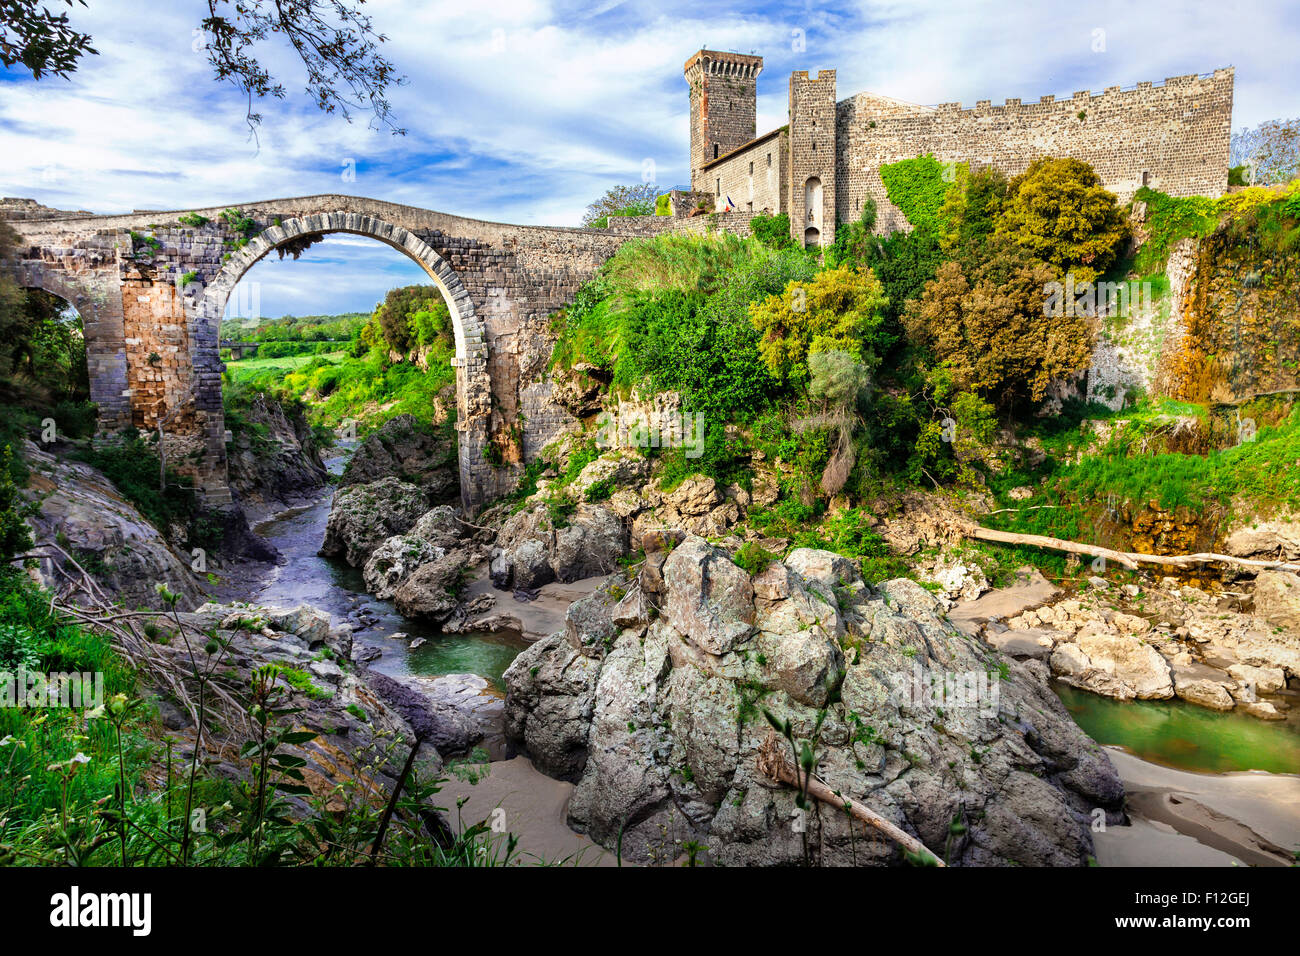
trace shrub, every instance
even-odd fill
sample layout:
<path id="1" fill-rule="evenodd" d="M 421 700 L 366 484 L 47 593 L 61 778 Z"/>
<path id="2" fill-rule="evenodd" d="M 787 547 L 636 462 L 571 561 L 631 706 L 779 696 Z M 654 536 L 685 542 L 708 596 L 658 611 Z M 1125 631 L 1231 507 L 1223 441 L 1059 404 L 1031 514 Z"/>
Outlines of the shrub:
<path id="1" fill-rule="evenodd" d="M 763 548 L 757 542 L 751 541 L 742 545 L 733 558 L 734 563 L 743 569 L 751 576 L 759 574 L 767 568 L 778 557 Z"/>
<path id="2" fill-rule="evenodd" d="M 1033 162 L 1024 173 L 1011 180 L 996 226 L 996 234 L 1037 260 L 1049 264 L 1060 273 L 1073 272 L 1077 282 L 1091 282 L 1114 262 L 1129 236 L 1129 227 L 1115 196 L 1106 189 L 1089 163 L 1071 158 L 1041 158 Z"/>
<path id="3" fill-rule="evenodd" d="M 761 242 L 774 249 L 782 249 L 793 248 L 795 244 L 790 233 L 790 222 L 789 217 L 785 212 L 774 215 L 758 214 L 751 218 L 750 225 L 753 236 Z"/>
<path id="4" fill-rule="evenodd" d="M 822 271 L 810 282 L 791 282 L 781 296 L 773 295 L 749 308 L 751 320 L 762 336 L 759 349 L 770 372 L 781 383 L 803 385 L 808 379 L 808 355 L 813 352 L 844 351 L 859 357 L 871 368 L 878 364 L 881 344 L 877 336 L 887 301 L 881 283 L 870 271 L 860 272 L 841 267 Z"/>

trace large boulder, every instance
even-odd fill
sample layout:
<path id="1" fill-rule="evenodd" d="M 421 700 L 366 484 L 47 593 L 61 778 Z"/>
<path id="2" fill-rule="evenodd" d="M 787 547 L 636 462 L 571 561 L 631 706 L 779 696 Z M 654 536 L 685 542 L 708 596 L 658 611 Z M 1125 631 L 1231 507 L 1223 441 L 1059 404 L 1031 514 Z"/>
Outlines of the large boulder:
<path id="1" fill-rule="evenodd" d="M 367 591 L 383 599 L 392 598 L 397 589 L 418 567 L 436 560 L 446 553 L 444 548 L 434 546 L 421 536 L 413 532 L 388 538 L 371 553 L 364 566 L 363 577 Z"/>
<path id="2" fill-rule="evenodd" d="M 1300 575 L 1291 572 L 1273 571 L 1262 571 L 1255 580 L 1254 597 L 1254 608 L 1256 614 L 1273 624 L 1289 631 L 1295 636 L 1300 637 Z"/>
<path id="3" fill-rule="evenodd" d="M 564 583 L 609 573 L 617 569 L 619 560 L 627 551 L 626 537 L 622 522 L 605 506 L 584 503 L 578 505 L 565 526 L 555 532 L 551 562 L 556 578 Z"/>
<path id="4" fill-rule="evenodd" d="M 815 864 L 901 865 L 903 853 L 890 842 L 859 840 L 840 808 L 816 803 L 805 814 L 796 808 L 796 792 L 761 775 L 757 753 L 772 732 L 765 711 L 812 747 L 816 774 L 834 790 L 862 802 L 958 865 L 1084 865 L 1093 852 L 1091 826 L 1097 807 L 1114 823 L 1122 820 L 1123 788 L 1105 753 L 1079 730 L 1049 686 L 1050 671 L 1040 661 L 1006 661 L 944 620 L 944 604 L 911 581 L 887 582 L 879 591 L 864 586 L 853 563 L 813 550 L 771 565 L 753 580 L 722 551 L 699 538 L 687 538 L 666 557 L 653 590 L 616 577 L 571 611 L 568 628 L 526 649 L 505 674 L 507 732 L 546 773 L 576 782 L 568 810 L 570 825 L 637 862 L 672 862 L 690 839 L 707 846 L 705 861 L 729 865 L 786 865 L 804 862 L 805 845 Z M 964 833 L 952 833 L 954 818 L 964 823 Z M 646 592 L 628 601 L 629 589 Z"/>
<path id="5" fill-rule="evenodd" d="M 667 620 L 676 630 L 702 650 L 715 655 L 724 654 L 752 634 L 755 617 L 754 588 L 749 575 L 732 561 L 726 553 L 709 545 L 703 538 L 691 536 L 669 554 L 663 566 L 663 578 L 669 592 L 664 611 Z"/>
<path id="6" fill-rule="evenodd" d="M 419 488 L 428 504 L 455 500 L 459 492 L 458 465 L 454 436 L 446 429 L 425 425 L 410 414 L 395 416 L 369 434 L 353 454 L 340 480 L 341 487 L 372 483 L 384 478 L 393 477 Z"/>
<path id="7" fill-rule="evenodd" d="M 399 613 L 411 617 L 427 618 L 437 622 L 446 621 L 459 609 L 465 583 L 476 556 L 469 550 L 457 549 L 419 566 L 394 590 L 393 601 Z"/>
<path id="8" fill-rule="evenodd" d="M 582 503 L 559 525 L 544 505 L 536 505 L 508 517 L 500 530 L 491 559 L 490 572 L 493 584 L 499 588 L 534 589 L 555 580 L 569 582 L 610 573 L 618 567 L 618 562 L 627 552 L 627 540 L 622 521 L 608 508 L 600 504 Z"/>
<path id="9" fill-rule="evenodd" d="M 1060 643 L 1049 657 L 1051 669 L 1063 682 L 1100 694 L 1120 699 L 1167 699 L 1174 696 L 1173 676 L 1168 662 L 1155 648 L 1134 636 L 1109 632 L 1090 625 L 1077 634 L 1073 643 Z"/>
<path id="10" fill-rule="evenodd" d="M 327 557 L 341 556 L 353 567 L 362 566 L 373 551 L 391 537 L 408 532 L 427 508 L 423 493 L 416 486 L 388 477 L 369 484 L 357 485 L 336 492 L 319 554 Z"/>

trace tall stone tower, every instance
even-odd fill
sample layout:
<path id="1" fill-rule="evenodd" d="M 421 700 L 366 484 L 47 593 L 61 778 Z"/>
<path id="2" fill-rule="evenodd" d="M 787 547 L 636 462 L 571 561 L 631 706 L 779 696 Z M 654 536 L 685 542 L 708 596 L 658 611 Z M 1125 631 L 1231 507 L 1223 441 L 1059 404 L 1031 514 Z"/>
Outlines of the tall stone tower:
<path id="1" fill-rule="evenodd" d="M 812 80 L 806 71 L 792 72 L 789 87 L 789 209 L 792 238 L 805 246 L 830 245 L 834 240 L 836 220 L 836 169 L 837 153 L 836 130 L 836 70 L 823 70 Z"/>
<path id="2" fill-rule="evenodd" d="M 705 164 L 754 139 L 756 132 L 756 80 L 763 67 L 762 56 L 712 51 L 702 49 L 685 61 L 684 72 L 690 91 L 691 184 L 693 190 L 707 190 L 701 170 Z"/>

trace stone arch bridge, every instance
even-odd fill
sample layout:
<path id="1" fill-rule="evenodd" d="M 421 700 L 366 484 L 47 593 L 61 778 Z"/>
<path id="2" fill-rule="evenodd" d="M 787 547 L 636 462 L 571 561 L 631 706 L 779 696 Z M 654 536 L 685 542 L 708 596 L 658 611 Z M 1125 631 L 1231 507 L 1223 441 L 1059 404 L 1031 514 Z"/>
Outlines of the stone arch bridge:
<path id="1" fill-rule="evenodd" d="M 321 195 L 170 212 L 140 211 L 124 216 L 55 211 L 25 200 L 0 203 L 0 215 L 19 233 L 18 280 L 24 287 L 44 289 L 70 302 L 83 316 L 92 399 L 100 408 L 100 434 L 112 434 L 128 426 L 153 430 L 164 420 L 169 459 L 193 474 L 207 503 L 229 504 L 218 331 L 227 301 L 239 280 L 255 262 L 274 251 L 295 254 L 329 233 L 367 235 L 406 254 L 421 265 L 447 301 L 454 324 L 459 461 L 462 503 L 467 510 L 515 488 L 522 465 L 573 421 L 552 399 L 546 371 L 553 343 L 547 319 L 627 239 L 673 227 L 672 219 L 628 220 L 610 230 L 509 225 L 475 220 L 414 207 L 345 195 Z M 490 443 L 501 453 L 488 460 Z"/>

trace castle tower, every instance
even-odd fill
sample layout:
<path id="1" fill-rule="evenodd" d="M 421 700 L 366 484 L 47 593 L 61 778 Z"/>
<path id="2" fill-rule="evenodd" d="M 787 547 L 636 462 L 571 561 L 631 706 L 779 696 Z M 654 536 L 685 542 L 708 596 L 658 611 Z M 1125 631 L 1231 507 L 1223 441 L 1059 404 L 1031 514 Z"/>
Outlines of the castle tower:
<path id="1" fill-rule="evenodd" d="M 764 63 L 760 56 L 711 51 L 702 49 L 686 61 L 684 71 L 690 90 L 691 184 L 693 190 L 708 189 L 700 172 L 703 165 L 754 139 L 756 132 L 756 81 Z"/>
<path id="2" fill-rule="evenodd" d="M 789 89 L 789 177 L 788 199 L 792 238 L 806 246 L 827 246 L 834 242 L 836 219 L 836 164 L 837 154 L 836 131 L 836 70 L 823 70 L 812 80 L 806 71 L 791 73 Z"/>

